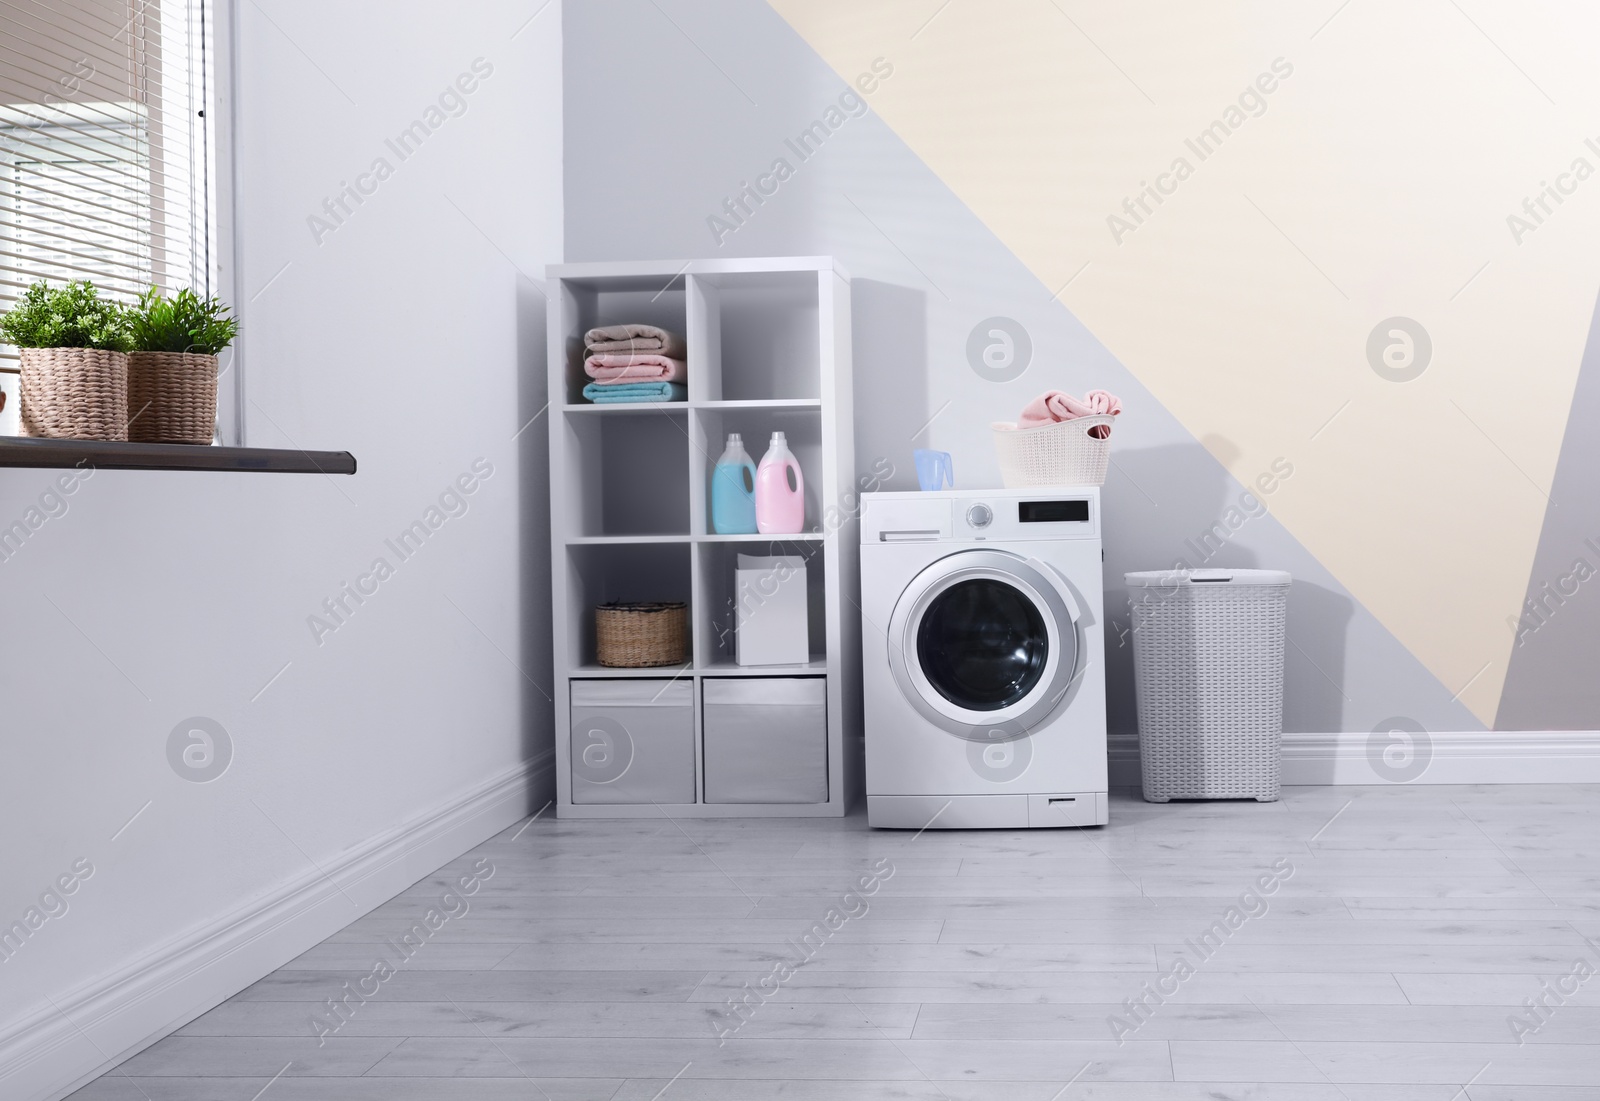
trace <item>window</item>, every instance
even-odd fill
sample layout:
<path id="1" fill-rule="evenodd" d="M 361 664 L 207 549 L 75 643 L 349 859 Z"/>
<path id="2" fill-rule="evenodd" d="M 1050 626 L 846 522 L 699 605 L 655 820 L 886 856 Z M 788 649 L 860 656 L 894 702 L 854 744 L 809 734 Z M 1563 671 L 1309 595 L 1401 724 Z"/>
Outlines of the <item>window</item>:
<path id="1" fill-rule="evenodd" d="M 213 79 L 210 0 L 8 0 L 0 6 L 0 310 L 6 309 L 35 280 L 91 279 L 105 296 L 127 302 L 153 283 L 169 290 L 192 287 L 201 295 L 222 293 L 215 228 L 213 143 L 207 116 Z M 0 345 L 0 386 L 11 395 L 0 417 L 0 433 L 16 433 L 17 349 Z"/>

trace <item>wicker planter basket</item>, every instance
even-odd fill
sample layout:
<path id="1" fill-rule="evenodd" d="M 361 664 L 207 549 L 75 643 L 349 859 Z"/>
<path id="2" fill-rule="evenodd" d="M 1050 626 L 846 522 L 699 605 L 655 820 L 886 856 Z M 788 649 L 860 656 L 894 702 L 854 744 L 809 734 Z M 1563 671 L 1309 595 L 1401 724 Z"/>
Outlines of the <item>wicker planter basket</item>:
<path id="1" fill-rule="evenodd" d="M 25 348 L 21 350 L 19 397 L 20 435 L 33 437 L 124 441 L 128 440 L 127 356 L 121 352 L 79 348 Z"/>
<path id="2" fill-rule="evenodd" d="M 664 603 L 612 603 L 596 606 L 595 613 L 598 663 L 603 666 L 631 668 L 676 665 L 684 662 L 688 643 L 687 604 L 680 602 Z"/>
<path id="3" fill-rule="evenodd" d="M 216 416 L 218 359 L 212 354 L 135 351 L 128 356 L 128 438 L 135 441 L 210 445 L 213 441 Z"/>

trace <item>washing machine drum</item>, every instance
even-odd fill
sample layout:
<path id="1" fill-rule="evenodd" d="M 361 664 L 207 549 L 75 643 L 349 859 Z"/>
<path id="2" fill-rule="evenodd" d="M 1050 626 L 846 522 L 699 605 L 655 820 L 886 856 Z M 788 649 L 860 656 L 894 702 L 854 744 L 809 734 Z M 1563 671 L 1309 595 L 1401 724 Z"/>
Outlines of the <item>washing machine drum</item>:
<path id="1" fill-rule="evenodd" d="M 1079 607 L 1063 577 L 1046 563 L 1002 551 L 961 551 L 928 566 L 911 581 L 896 604 L 888 630 L 889 663 L 901 691 L 923 716 L 951 734 L 977 741 L 1008 740 L 1026 735 L 1059 708 L 1075 682 L 1079 656 Z"/>

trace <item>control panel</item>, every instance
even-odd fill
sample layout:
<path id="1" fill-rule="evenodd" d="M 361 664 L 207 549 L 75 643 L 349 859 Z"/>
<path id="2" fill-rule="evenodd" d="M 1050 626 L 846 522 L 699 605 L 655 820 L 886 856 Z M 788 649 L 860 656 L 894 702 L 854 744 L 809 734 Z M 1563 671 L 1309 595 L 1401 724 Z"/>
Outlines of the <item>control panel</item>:
<path id="1" fill-rule="evenodd" d="M 861 533 L 862 544 L 909 542 L 974 542 L 1052 539 L 1100 538 L 1098 488 L 1049 491 L 1001 490 L 971 493 L 958 491 L 873 493 L 863 495 Z"/>

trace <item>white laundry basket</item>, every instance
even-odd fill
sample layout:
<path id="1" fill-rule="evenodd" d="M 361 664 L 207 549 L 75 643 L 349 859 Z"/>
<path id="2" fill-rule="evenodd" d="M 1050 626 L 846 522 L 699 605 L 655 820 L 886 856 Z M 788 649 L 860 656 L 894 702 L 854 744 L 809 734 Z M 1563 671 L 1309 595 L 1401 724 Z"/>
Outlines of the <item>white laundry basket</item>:
<path id="1" fill-rule="evenodd" d="M 1021 488 L 1035 486 L 1103 486 L 1107 473 L 1113 415 L 1093 415 L 1036 427 L 1020 428 L 1009 422 L 994 422 L 992 426 L 1004 487 Z M 1091 430 L 1105 428 L 1103 436 L 1095 436 Z"/>
<path id="2" fill-rule="evenodd" d="M 1132 623 L 1143 792 L 1146 801 L 1165 802 L 1171 799 L 1252 798 L 1267 802 L 1279 798 L 1285 632 L 1290 575 L 1284 571 L 1211 569 L 1126 573 Z"/>

